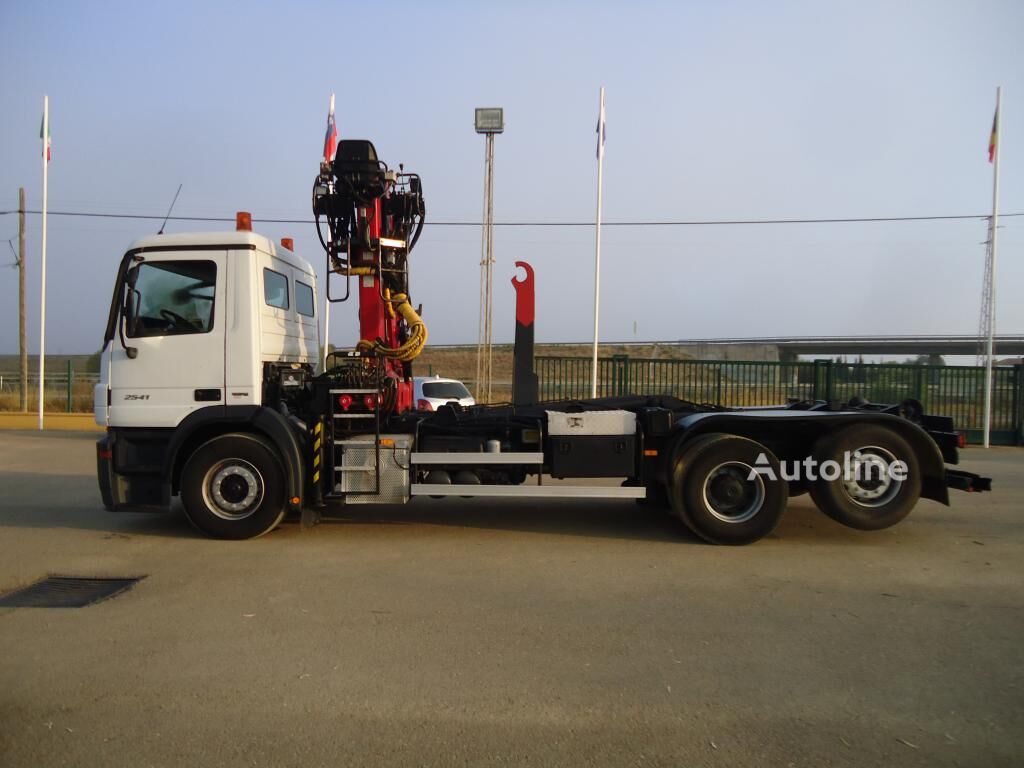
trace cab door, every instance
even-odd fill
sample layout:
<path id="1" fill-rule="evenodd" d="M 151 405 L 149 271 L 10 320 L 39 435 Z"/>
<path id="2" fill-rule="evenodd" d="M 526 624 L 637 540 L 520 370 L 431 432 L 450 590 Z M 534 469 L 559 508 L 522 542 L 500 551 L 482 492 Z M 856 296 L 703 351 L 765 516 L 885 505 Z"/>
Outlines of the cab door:
<path id="1" fill-rule="evenodd" d="M 226 287 L 226 250 L 203 250 L 199 251 L 152 251 L 134 257 L 136 263 L 127 271 L 123 287 L 119 334 L 122 341 L 112 340 L 110 359 L 110 392 L 109 427 L 174 427 L 193 410 L 225 403 L 225 309 L 228 299 Z"/>

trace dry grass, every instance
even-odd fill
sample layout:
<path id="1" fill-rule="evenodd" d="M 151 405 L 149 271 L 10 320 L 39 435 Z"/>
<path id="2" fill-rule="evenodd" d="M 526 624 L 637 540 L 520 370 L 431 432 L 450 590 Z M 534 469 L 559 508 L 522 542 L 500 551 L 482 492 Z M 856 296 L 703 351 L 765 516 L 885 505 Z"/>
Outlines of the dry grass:
<path id="1" fill-rule="evenodd" d="M 47 389 L 45 393 L 44 411 L 56 413 L 61 412 L 84 413 L 93 412 L 93 386 L 91 382 L 84 382 L 74 385 L 72 394 L 71 407 L 69 412 L 67 394 L 65 389 L 60 391 Z M 20 393 L 16 390 L 0 392 L 0 412 L 20 412 Z M 27 412 L 34 412 L 38 411 L 38 390 L 33 388 L 29 391 Z"/>
<path id="2" fill-rule="evenodd" d="M 88 373 L 90 357 L 95 364 L 94 355 L 49 355 L 45 357 L 46 369 L 46 388 L 44 405 L 46 412 L 68 412 L 68 403 L 66 383 L 59 380 L 66 377 L 70 364 L 73 383 L 71 412 L 82 413 L 93 412 L 93 389 L 96 373 Z M 0 377 L 4 381 L 0 394 L 0 412 L 20 412 L 19 356 L 15 355 L 0 355 Z M 38 355 L 28 355 L 28 367 L 30 378 L 28 392 L 28 412 L 35 412 L 38 408 Z"/>

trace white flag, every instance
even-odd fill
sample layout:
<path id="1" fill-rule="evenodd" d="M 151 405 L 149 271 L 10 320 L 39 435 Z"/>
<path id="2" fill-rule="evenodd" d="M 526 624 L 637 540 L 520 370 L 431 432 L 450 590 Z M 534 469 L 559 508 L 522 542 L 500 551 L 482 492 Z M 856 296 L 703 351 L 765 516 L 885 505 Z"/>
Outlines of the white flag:
<path id="1" fill-rule="evenodd" d="M 598 136 L 597 143 L 596 157 L 599 159 L 603 156 L 606 133 L 605 120 L 605 108 L 604 91 L 602 87 L 600 94 L 600 99 L 599 114 L 596 132 Z"/>

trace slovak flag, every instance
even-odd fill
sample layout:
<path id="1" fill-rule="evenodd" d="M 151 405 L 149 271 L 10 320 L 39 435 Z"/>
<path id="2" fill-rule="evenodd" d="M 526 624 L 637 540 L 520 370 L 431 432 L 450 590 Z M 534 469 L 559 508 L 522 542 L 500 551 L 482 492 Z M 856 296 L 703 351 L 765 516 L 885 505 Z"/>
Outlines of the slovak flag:
<path id="1" fill-rule="evenodd" d="M 324 143 L 324 162 L 331 163 L 334 157 L 337 146 L 338 136 L 335 120 L 335 94 L 331 94 L 330 106 Z"/>
<path id="2" fill-rule="evenodd" d="M 988 149 L 988 159 L 989 163 L 993 163 L 997 151 L 998 145 L 999 111 L 997 106 L 993 120 L 993 124 Z"/>
<path id="3" fill-rule="evenodd" d="M 43 152 L 48 163 L 51 159 L 51 137 L 48 123 L 47 122 L 45 114 L 41 122 L 40 133 L 40 137 L 43 141 Z M 44 137 L 44 129 L 46 134 Z"/>

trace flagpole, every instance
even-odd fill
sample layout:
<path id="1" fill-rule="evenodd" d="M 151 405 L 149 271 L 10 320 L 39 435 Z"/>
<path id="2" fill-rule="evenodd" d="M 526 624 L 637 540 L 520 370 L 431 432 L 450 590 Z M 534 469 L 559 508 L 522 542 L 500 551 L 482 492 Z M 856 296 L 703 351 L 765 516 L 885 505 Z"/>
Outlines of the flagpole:
<path id="1" fill-rule="evenodd" d="M 42 201 L 41 216 L 42 223 L 41 244 L 41 290 L 40 313 L 39 391 L 38 416 L 38 428 L 41 432 L 44 427 L 45 335 L 46 303 L 46 264 L 47 230 L 48 172 L 48 139 L 49 135 L 48 114 L 48 96 L 44 94 L 44 105 L 42 135 L 42 151 L 43 173 Z"/>
<path id="2" fill-rule="evenodd" d="M 329 352 L 329 325 L 330 309 L 331 301 L 327 298 L 326 285 L 325 287 L 324 314 L 324 334 L 323 339 L 324 343 L 323 352 L 323 362 L 322 373 L 327 372 L 327 363 Z M 325 280 L 329 280 L 329 271 L 325 276 Z"/>
<path id="3" fill-rule="evenodd" d="M 989 305 L 988 332 L 986 347 L 985 394 L 984 401 L 984 432 L 983 443 L 985 448 L 990 448 L 991 415 L 993 379 L 993 345 L 995 325 L 996 285 L 996 270 L 998 227 L 999 187 L 999 166 L 1001 154 L 1001 86 L 997 86 L 996 110 L 993 129 L 995 148 L 993 162 L 993 207 L 991 220 L 990 269 L 991 292 Z"/>
<path id="4" fill-rule="evenodd" d="M 598 376 L 599 305 L 600 297 L 600 264 L 603 170 L 604 141 L 605 101 L 604 88 L 601 86 L 599 100 L 598 145 L 597 155 L 598 167 L 595 248 L 594 307 L 591 398 L 597 398 Z"/>
<path id="5" fill-rule="evenodd" d="M 335 103 L 335 93 L 332 93 L 330 98 L 328 120 L 328 132 L 325 138 L 324 156 L 323 162 L 329 165 L 333 160 L 333 152 L 335 148 L 337 136 L 337 129 L 334 123 Z M 330 308 L 331 302 L 328 296 L 329 292 L 330 267 L 325 274 L 323 351 L 322 372 L 326 372 L 329 353 L 329 330 Z"/>

